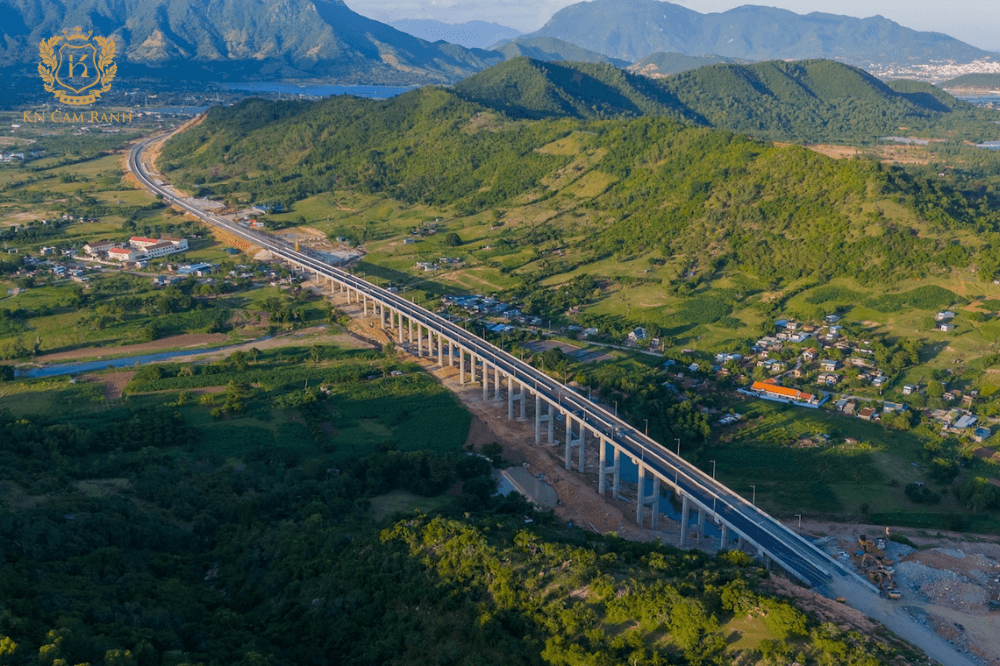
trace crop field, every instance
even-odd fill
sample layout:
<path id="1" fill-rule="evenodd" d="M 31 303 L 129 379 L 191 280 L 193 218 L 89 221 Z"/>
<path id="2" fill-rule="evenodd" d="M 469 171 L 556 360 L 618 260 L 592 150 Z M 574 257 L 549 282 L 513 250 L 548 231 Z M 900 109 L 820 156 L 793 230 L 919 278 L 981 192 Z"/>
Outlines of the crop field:
<path id="1" fill-rule="evenodd" d="M 377 351 L 341 349 L 326 345 L 321 348 L 287 348 L 264 350 L 242 370 L 230 361 L 176 365 L 149 366 L 135 375 L 123 400 L 106 401 L 99 381 L 70 384 L 67 378 L 0 382 L 0 406 L 14 414 L 64 415 L 72 419 L 120 412 L 148 413 L 166 409 L 181 415 L 186 423 L 202 433 L 195 452 L 238 461 L 256 449 L 280 449 L 301 457 L 319 449 L 343 461 L 383 450 L 452 452 L 461 449 L 468 432 L 470 417 L 454 396 L 414 365 L 378 358 Z M 247 386 L 242 407 L 236 411 L 225 407 L 231 381 Z M 192 376 L 176 376 L 182 366 L 194 369 Z M 397 367 L 405 373 L 401 376 L 386 376 Z M 323 360 L 312 360 L 319 349 Z M 192 452 L 178 449 L 176 455 L 186 455 Z M 318 390 L 326 384 L 329 393 Z"/>

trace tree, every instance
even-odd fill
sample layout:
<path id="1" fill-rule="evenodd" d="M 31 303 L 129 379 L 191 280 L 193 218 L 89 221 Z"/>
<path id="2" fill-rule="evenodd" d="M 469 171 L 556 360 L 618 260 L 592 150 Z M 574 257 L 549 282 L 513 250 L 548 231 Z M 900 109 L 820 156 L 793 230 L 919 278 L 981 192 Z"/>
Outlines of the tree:
<path id="1" fill-rule="evenodd" d="M 930 381 L 927 386 L 926 392 L 929 397 L 936 398 L 941 398 L 945 392 L 945 388 L 943 384 L 938 381 Z"/>
<path id="2" fill-rule="evenodd" d="M 461 237 L 455 232 L 450 232 L 445 236 L 444 241 L 445 245 L 449 247 L 455 247 L 459 246 L 463 244 Z"/>

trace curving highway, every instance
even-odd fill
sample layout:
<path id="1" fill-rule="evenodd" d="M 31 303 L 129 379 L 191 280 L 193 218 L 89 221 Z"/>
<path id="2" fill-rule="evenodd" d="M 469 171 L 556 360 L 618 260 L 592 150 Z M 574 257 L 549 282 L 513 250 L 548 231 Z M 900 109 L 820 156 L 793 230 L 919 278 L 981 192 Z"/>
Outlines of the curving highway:
<path id="1" fill-rule="evenodd" d="M 701 510 L 757 546 L 759 553 L 767 556 L 803 582 L 816 587 L 828 585 L 834 578 L 848 578 L 875 589 L 848 568 L 733 491 L 601 407 L 531 366 L 445 319 L 390 292 L 331 265 L 272 236 L 255 232 L 198 207 L 189 200 L 178 196 L 167 186 L 150 175 L 142 161 L 142 152 L 151 143 L 162 139 L 164 134 L 141 141 L 131 149 L 128 158 L 128 167 L 145 188 L 163 197 L 164 201 L 271 252 L 286 261 L 348 287 L 397 312 L 449 341 L 453 341 L 510 377 L 523 388 L 545 400 L 548 404 L 586 424 L 586 429 L 626 455 L 678 490 Z"/>

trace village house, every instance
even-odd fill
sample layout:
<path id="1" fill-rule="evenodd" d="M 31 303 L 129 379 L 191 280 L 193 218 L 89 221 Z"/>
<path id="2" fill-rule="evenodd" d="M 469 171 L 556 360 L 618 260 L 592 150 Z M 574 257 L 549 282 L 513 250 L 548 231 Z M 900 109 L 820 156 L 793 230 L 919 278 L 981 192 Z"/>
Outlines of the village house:
<path id="1" fill-rule="evenodd" d="M 763 398 L 785 402 L 792 401 L 810 404 L 818 404 L 818 398 L 813 394 L 802 392 L 797 389 L 778 385 L 774 379 L 755 382 L 751 387 L 751 391 Z"/>
<path id="2" fill-rule="evenodd" d="M 940 322 L 947 321 L 955 317 L 957 315 L 951 311 L 944 311 L 938 312 L 935 316 L 935 321 Z"/>
<path id="3" fill-rule="evenodd" d="M 841 375 L 834 373 L 821 373 L 817 379 L 817 383 L 821 384 L 830 385 L 834 385 L 838 383 L 841 379 Z"/>
<path id="4" fill-rule="evenodd" d="M 956 327 L 955 325 L 947 322 L 942 322 L 937 327 L 939 331 L 945 332 L 949 332 L 953 331 Z"/>
<path id="5" fill-rule="evenodd" d="M 135 261 L 136 255 L 137 254 L 135 250 L 131 248 L 124 248 L 112 247 L 107 250 L 108 257 L 111 259 L 122 262 L 128 262 Z"/>
<path id="6" fill-rule="evenodd" d="M 637 327 L 632 331 L 628 334 L 628 340 L 634 343 L 645 339 L 647 334 L 645 329 L 641 327 Z"/>
<path id="7" fill-rule="evenodd" d="M 991 429 L 984 427 L 979 427 L 974 430 L 973 439 L 977 442 L 981 443 L 990 438 L 992 434 Z"/>
<path id="8" fill-rule="evenodd" d="M 905 396 L 911 395 L 916 392 L 918 387 L 915 385 L 911 385 L 907 384 L 902 387 L 902 394 Z"/>
<path id="9" fill-rule="evenodd" d="M 836 370 L 840 367 L 840 362 L 836 360 L 826 359 L 820 362 L 821 370 L 828 372 L 832 372 Z"/>
<path id="10" fill-rule="evenodd" d="M 875 409 L 870 407 L 866 407 L 861 409 L 858 413 L 858 417 L 863 420 L 870 421 L 876 418 L 877 414 Z"/>

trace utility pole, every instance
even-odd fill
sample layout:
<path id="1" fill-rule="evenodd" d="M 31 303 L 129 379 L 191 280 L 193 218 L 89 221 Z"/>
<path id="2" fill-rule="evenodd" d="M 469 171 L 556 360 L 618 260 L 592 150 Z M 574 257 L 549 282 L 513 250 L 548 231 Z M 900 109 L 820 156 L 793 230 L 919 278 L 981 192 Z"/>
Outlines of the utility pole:
<path id="1" fill-rule="evenodd" d="M 752 499 L 752 503 L 755 507 L 756 489 L 756 485 L 751 483 L 751 487 L 753 491 Z"/>
<path id="2" fill-rule="evenodd" d="M 798 528 L 797 532 L 800 536 L 801 534 L 801 529 L 802 515 L 800 514 L 795 514 L 795 515 L 798 519 Z"/>

